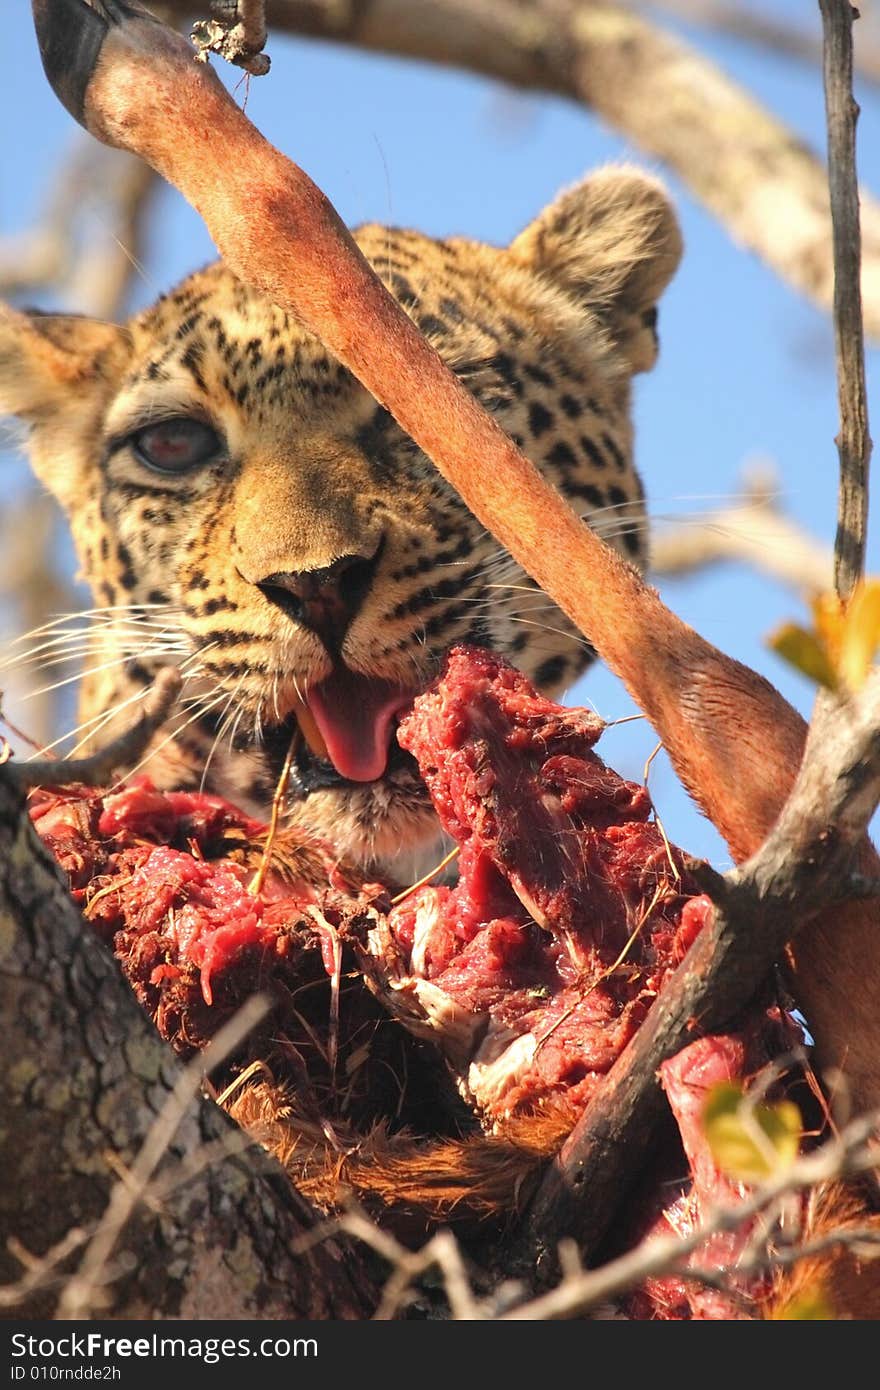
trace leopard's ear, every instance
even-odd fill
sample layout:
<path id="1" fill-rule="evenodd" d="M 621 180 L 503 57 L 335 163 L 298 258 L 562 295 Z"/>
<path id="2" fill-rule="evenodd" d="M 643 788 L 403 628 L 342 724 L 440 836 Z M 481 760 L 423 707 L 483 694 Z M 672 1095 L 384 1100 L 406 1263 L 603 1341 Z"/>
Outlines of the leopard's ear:
<path id="1" fill-rule="evenodd" d="M 636 168 L 609 165 L 563 193 L 514 240 L 509 250 L 515 259 L 542 273 L 547 279 L 598 316 L 634 371 L 648 370 L 657 356 L 656 303 L 676 270 L 683 250 L 678 220 L 660 182 Z"/>
<path id="2" fill-rule="evenodd" d="M 77 482 L 80 471 L 87 461 L 89 438 L 125 370 L 132 349 L 127 329 L 76 315 L 50 315 L 35 311 L 21 312 L 0 304 L 0 414 L 18 417 L 28 429 L 28 449 L 34 469 L 64 505 Z"/>

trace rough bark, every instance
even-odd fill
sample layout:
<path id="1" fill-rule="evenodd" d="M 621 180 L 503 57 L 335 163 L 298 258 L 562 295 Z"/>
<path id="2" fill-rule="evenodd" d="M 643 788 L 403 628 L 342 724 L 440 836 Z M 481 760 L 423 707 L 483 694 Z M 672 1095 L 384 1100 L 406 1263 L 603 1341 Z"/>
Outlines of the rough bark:
<path id="1" fill-rule="evenodd" d="M 120 1171 L 132 1169 L 147 1135 L 174 1088 L 182 1069 L 137 1005 L 114 961 L 80 918 L 57 871 L 23 815 L 19 796 L 0 768 L 0 1015 L 3 1019 L 5 1072 L 0 1098 L 0 1168 L 16 1180 L 0 1183 L 0 1284 L 15 1285 L 24 1271 L 6 1242 L 19 1242 L 31 1256 L 42 1257 L 76 1228 L 87 1235 L 103 1218 Z M 359 1318 L 369 1315 L 372 1291 L 358 1260 L 344 1243 L 324 1241 L 306 1254 L 293 1254 L 291 1243 L 311 1227 L 312 1213 L 272 1162 L 255 1147 L 236 1152 L 240 1133 L 212 1102 L 194 1098 L 154 1176 L 163 1200 L 140 1205 L 132 1223 L 119 1232 L 101 1290 L 103 1318 Z M 44 1284 L 41 1278 L 0 1316 L 52 1317 L 64 1283 L 77 1273 L 87 1241 L 80 1242 Z M 208 1146 L 219 1146 L 213 1162 L 179 1185 L 188 1164 L 197 1167 Z"/>

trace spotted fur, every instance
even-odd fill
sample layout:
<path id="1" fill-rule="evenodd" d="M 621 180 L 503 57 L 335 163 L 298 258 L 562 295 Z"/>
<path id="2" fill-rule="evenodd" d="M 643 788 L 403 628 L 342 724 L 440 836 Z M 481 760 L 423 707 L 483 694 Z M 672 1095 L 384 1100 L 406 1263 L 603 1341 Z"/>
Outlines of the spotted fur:
<path id="1" fill-rule="evenodd" d="M 118 707 L 123 723 L 163 653 L 184 660 L 190 698 L 149 770 L 163 784 L 209 785 L 264 814 L 291 738 L 293 707 L 335 665 L 412 690 L 425 686 L 451 642 L 493 646 L 552 694 L 569 686 L 591 657 L 580 635 L 490 537 L 385 410 L 298 324 L 216 264 L 192 276 L 123 328 L 82 319 L 3 312 L 0 322 L 0 407 L 28 422 L 32 463 L 68 513 L 84 577 L 106 614 L 97 631 L 81 711 L 106 736 L 95 716 Z M 681 255 L 676 220 L 658 183 L 635 170 L 615 168 L 602 171 L 565 193 L 504 250 L 458 238 L 432 240 L 412 231 L 365 226 L 356 238 L 385 283 L 450 365 L 586 520 L 637 566 L 646 560 L 643 494 L 633 460 L 631 375 L 652 366 L 656 355 L 656 304 Z M 407 859 L 436 840 L 436 823 L 410 761 L 393 756 L 384 776 L 368 783 L 339 784 L 304 750 L 295 758 L 290 819 L 337 842 L 343 853 L 404 877 L 413 868 Z M 151 471 L 132 449 L 132 435 L 172 416 L 205 421 L 223 443 L 216 457 L 175 477 Z M 323 632 L 303 622 L 268 580 L 280 574 L 329 576 L 345 597 L 345 623 Z"/>

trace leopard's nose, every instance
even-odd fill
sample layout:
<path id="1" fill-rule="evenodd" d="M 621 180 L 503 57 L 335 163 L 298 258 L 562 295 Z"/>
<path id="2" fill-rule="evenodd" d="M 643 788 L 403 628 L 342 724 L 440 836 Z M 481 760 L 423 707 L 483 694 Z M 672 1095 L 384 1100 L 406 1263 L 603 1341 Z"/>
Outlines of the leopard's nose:
<path id="1" fill-rule="evenodd" d="M 328 566 L 300 571 L 274 572 L 258 582 L 257 586 L 267 599 L 294 620 L 310 628 L 328 648 L 338 648 L 352 622 L 364 603 L 378 565 L 381 545 L 371 557 L 352 554 L 340 556 Z"/>

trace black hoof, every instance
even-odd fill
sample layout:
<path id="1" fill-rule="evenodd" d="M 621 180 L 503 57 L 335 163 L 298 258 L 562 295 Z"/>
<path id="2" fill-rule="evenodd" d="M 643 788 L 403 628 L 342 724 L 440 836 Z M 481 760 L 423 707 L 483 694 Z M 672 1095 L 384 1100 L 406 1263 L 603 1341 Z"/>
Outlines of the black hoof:
<path id="1" fill-rule="evenodd" d="M 32 8 L 41 57 L 46 75 L 54 91 L 71 115 L 81 124 L 85 124 L 84 115 L 86 93 L 95 70 L 100 52 L 108 33 L 113 26 L 123 24 L 130 18 L 154 18 L 141 5 L 120 0 L 32 0 Z"/>

